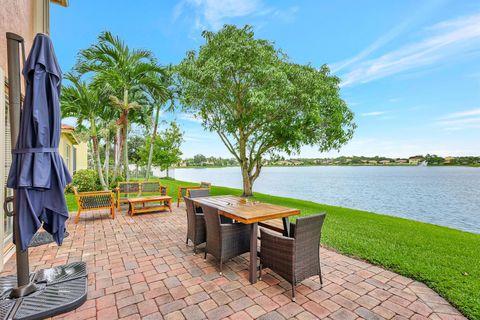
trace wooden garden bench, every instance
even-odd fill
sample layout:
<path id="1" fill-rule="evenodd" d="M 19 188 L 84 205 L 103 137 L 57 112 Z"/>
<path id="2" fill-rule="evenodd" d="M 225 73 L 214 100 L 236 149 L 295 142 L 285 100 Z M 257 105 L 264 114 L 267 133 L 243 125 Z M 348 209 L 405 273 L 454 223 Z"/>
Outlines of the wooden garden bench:
<path id="1" fill-rule="evenodd" d="M 134 197 L 138 197 L 148 195 L 155 195 L 168 196 L 168 189 L 166 186 L 162 186 L 159 181 L 147 181 L 143 182 L 119 182 L 116 189 L 116 201 L 117 209 L 120 210 L 120 203 L 128 203 L 130 198 Z"/>
<path id="2" fill-rule="evenodd" d="M 141 193 L 140 191 L 141 196 L 150 195 L 156 195 L 167 196 L 168 194 L 168 187 L 166 186 L 162 186 L 160 182 L 158 181 L 149 181 L 145 182 L 141 182 Z"/>
<path id="3" fill-rule="evenodd" d="M 117 184 L 116 193 L 116 201 L 117 209 L 120 210 L 120 204 L 123 203 L 128 203 L 128 198 L 131 196 L 139 196 L 141 191 L 140 187 L 141 183 L 139 182 L 120 182 Z"/>
<path id="4" fill-rule="evenodd" d="M 200 185 L 192 186 L 180 186 L 178 187 L 177 200 L 177 207 L 181 206 L 180 205 L 180 203 L 188 194 L 188 190 L 191 189 L 209 189 L 209 191 L 211 187 L 211 183 L 207 182 L 201 182 Z"/>
<path id="5" fill-rule="evenodd" d="M 282 219 L 273 219 L 271 220 L 266 220 L 258 223 L 259 226 L 264 228 L 269 229 L 276 232 L 282 233 L 284 232 L 284 228 Z"/>
<path id="6" fill-rule="evenodd" d="M 77 188 L 73 187 L 77 204 L 78 210 L 75 222 L 77 225 L 82 211 L 110 210 L 110 215 L 113 220 L 115 216 L 115 209 L 114 202 L 115 204 L 114 193 L 111 191 L 102 191 L 82 192 L 78 192 Z"/>

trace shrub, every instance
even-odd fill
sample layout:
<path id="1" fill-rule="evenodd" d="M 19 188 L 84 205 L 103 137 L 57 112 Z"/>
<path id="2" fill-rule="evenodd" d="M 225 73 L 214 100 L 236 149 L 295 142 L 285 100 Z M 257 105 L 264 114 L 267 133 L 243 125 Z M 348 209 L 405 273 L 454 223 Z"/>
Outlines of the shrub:
<path id="1" fill-rule="evenodd" d="M 83 169 L 75 172 L 73 176 L 73 180 L 72 184 L 77 188 L 79 192 L 94 191 L 101 190 L 101 186 L 99 182 L 98 174 L 95 170 L 87 169 Z"/>

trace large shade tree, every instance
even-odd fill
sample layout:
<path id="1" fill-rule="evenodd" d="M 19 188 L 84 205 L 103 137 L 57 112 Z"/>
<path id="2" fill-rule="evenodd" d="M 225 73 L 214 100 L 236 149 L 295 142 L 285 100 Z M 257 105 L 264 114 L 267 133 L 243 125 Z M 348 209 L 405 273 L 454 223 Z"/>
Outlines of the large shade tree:
<path id="1" fill-rule="evenodd" d="M 182 153 L 180 147 L 183 141 L 183 134 L 176 122 L 173 122 L 156 136 L 152 144 L 152 137 L 147 137 L 146 142 L 139 151 L 139 156 L 142 163 L 146 163 L 150 161 L 153 165 L 167 172 L 168 177 L 168 169 L 174 165 L 180 162 Z M 153 153 L 151 147 L 153 145 Z"/>
<path id="2" fill-rule="evenodd" d="M 136 91 L 143 91 L 147 88 L 151 88 L 157 86 L 156 76 L 163 73 L 163 68 L 158 65 L 155 60 L 152 52 L 142 49 L 132 49 L 125 44 L 121 39 L 113 35 L 109 32 L 102 32 L 98 38 L 98 42 L 86 49 L 80 51 L 78 60 L 76 66 L 76 70 L 81 73 L 86 73 L 93 72 L 93 85 L 97 87 L 102 87 L 111 88 L 112 94 L 112 102 L 118 109 L 118 131 L 116 137 L 116 150 L 114 177 L 119 173 L 122 152 L 123 154 L 123 164 L 128 175 L 128 163 L 127 140 L 129 124 L 129 115 L 133 109 L 139 108 L 138 102 L 132 99 Z"/>
<path id="3" fill-rule="evenodd" d="M 264 157 L 268 154 L 291 153 L 299 152 L 303 145 L 317 146 L 320 151 L 338 149 L 351 139 L 354 131 L 353 114 L 339 94 L 339 78 L 331 75 L 328 67 L 324 65 L 319 68 L 294 63 L 280 50 L 267 40 L 256 39 L 250 26 L 239 28 L 227 24 L 217 33 L 205 31 L 202 34 L 206 43 L 196 52 L 191 50 L 177 67 L 180 98 L 183 105 L 200 119 L 206 129 L 216 132 L 227 148 L 239 162 L 243 180 L 243 196 L 251 196 L 253 184 L 260 174 Z"/>

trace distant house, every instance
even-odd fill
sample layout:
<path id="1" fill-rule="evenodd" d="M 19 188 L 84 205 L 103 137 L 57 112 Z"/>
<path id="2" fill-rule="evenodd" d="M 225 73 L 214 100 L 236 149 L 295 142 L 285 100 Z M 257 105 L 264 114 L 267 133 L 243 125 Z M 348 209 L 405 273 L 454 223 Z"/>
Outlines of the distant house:
<path id="1" fill-rule="evenodd" d="M 416 155 L 418 156 L 413 156 L 408 159 L 408 163 L 415 165 L 418 165 L 419 163 L 424 161 L 424 157 L 420 155 Z"/>
<path id="2" fill-rule="evenodd" d="M 59 152 L 63 159 L 70 173 L 72 174 L 79 170 L 88 168 L 88 148 L 86 142 L 79 141 L 74 132 L 76 130 L 73 126 L 62 124 L 59 148 Z"/>
<path id="3" fill-rule="evenodd" d="M 375 160 L 368 160 L 368 164 L 377 164 L 379 163 Z"/>
<path id="4" fill-rule="evenodd" d="M 379 163 L 383 165 L 387 165 L 387 164 L 391 163 L 391 160 L 387 159 L 383 160 L 380 160 Z"/>
<path id="5" fill-rule="evenodd" d="M 455 162 L 456 158 L 451 156 L 446 157 L 444 159 L 446 164 L 451 164 L 449 163 Z"/>
<path id="6" fill-rule="evenodd" d="M 395 163 L 400 164 L 407 164 L 409 161 L 409 159 L 397 159 L 396 158 Z"/>

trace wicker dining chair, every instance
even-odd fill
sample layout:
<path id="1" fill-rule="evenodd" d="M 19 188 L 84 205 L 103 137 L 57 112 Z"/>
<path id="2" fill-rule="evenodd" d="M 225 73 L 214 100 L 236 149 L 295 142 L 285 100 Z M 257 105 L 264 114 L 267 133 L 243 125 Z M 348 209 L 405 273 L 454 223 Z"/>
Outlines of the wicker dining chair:
<path id="1" fill-rule="evenodd" d="M 203 197 L 208 197 L 210 194 L 210 190 L 205 188 L 200 188 L 202 189 L 189 189 L 187 192 L 188 197 L 192 198 Z"/>
<path id="2" fill-rule="evenodd" d="M 321 273 L 319 249 L 320 245 L 321 231 L 326 216 L 324 213 L 310 216 L 298 218 L 295 224 L 290 223 L 290 237 L 277 235 L 263 229 L 260 232 L 261 245 L 260 256 L 260 279 L 262 274 L 262 268 L 269 268 L 292 284 L 292 301 L 295 301 L 295 286 L 304 280 L 318 274 L 321 285 L 323 283 Z"/>
<path id="3" fill-rule="evenodd" d="M 218 209 L 206 206 L 202 206 L 205 218 L 207 237 L 206 235 L 205 260 L 207 256 L 207 253 L 213 255 L 219 262 L 220 275 L 222 275 L 222 270 L 223 262 L 249 251 L 250 241 L 250 225 L 239 223 L 221 224 Z"/>
<path id="4" fill-rule="evenodd" d="M 186 197 L 184 199 L 186 205 L 187 219 L 187 232 L 186 243 L 188 246 L 188 241 L 191 240 L 194 246 L 194 254 L 198 253 L 197 252 L 197 245 L 201 244 L 206 242 L 206 230 L 205 221 L 203 213 L 197 211 L 193 202 L 190 198 Z"/>

